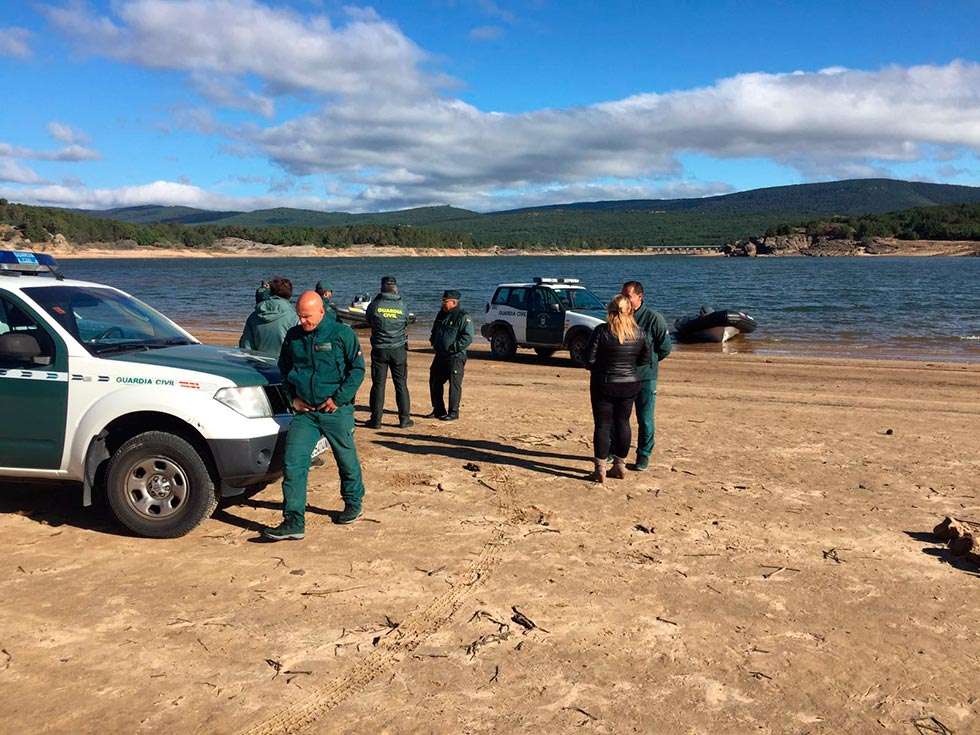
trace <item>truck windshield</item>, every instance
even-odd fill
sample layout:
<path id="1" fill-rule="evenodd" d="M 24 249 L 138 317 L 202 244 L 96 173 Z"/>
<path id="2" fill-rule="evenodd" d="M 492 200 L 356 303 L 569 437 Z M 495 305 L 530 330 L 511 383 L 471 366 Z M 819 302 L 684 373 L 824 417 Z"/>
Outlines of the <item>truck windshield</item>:
<path id="1" fill-rule="evenodd" d="M 24 292 L 39 305 L 56 321 L 71 334 L 93 355 L 130 350 L 149 349 L 194 343 L 166 318 L 147 305 L 125 294 L 106 288 L 74 286 L 24 287 Z"/>
<path id="2" fill-rule="evenodd" d="M 573 309 L 591 311 L 604 311 L 605 307 L 595 294 L 585 289 L 555 289 L 563 306 L 567 309 Z"/>

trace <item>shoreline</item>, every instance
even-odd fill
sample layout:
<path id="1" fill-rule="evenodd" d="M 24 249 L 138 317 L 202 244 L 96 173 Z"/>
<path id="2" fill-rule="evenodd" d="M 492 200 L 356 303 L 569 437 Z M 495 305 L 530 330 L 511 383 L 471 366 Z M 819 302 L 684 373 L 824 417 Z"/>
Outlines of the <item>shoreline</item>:
<path id="1" fill-rule="evenodd" d="M 85 258 L 98 259 L 168 259 L 279 258 L 292 257 L 315 258 L 378 258 L 401 257 L 470 257 L 479 258 L 490 257 L 581 256 L 595 257 L 604 256 L 658 256 L 683 254 L 695 257 L 722 257 L 721 251 L 693 252 L 653 251 L 649 249 L 555 250 L 537 250 L 493 248 L 476 250 L 455 248 L 447 249 L 430 248 L 357 246 L 333 249 L 305 246 L 283 247 L 249 248 L 235 251 L 222 249 L 201 250 L 174 248 L 130 248 L 126 249 L 84 248 L 38 250 L 64 260 Z"/>
<path id="2" fill-rule="evenodd" d="M 963 369 L 980 364 L 980 342 L 975 357 L 923 351 L 915 352 L 884 349 L 875 345 L 855 344 L 844 346 L 831 342 L 799 342 L 793 343 L 751 340 L 721 345 L 710 343 L 673 343 L 673 354 L 707 357 L 712 356 L 721 359 L 757 359 L 764 363 L 775 361 L 813 362 L 820 364 L 830 364 L 845 361 L 851 366 L 887 364 L 893 367 L 908 365 L 918 367 L 930 366 Z M 212 341 L 228 345 L 236 345 L 242 328 L 234 325 L 210 325 L 183 323 L 184 328 L 204 342 Z M 410 330 L 409 349 L 414 352 L 426 352 L 429 348 L 428 343 Z M 515 361 L 519 363 L 538 360 L 530 350 L 521 350 Z M 478 335 L 471 350 L 478 353 L 488 348 L 485 340 Z M 554 362 L 567 362 L 567 355 L 559 352 L 555 358 L 540 361 L 542 365 Z M 355 329 L 359 337 L 366 337 L 366 330 Z M 959 338 L 963 342 L 970 340 Z"/>
<path id="3" fill-rule="evenodd" d="M 111 247 L 102 242 L 75 246 L 62 242 L 18 245 L 18 249 L 47 253 L 61 259 L 174 259 L 275 258 L 295 257 L 314 258 L 458 257 L 560 257 L 659 256 L 682 255 L 694 257 L 727 257 L 721 248 L 688 248 L 681 246 L 667 248 L 611 248 L 589 249 L 553 248 L 534 249 L 497 247 L 479 248 L 427 248 L 360 245 L 341 248 L 325 248 L 313 246 L 278 246 L 246 241 L 226 242 L 226 245 L 201 249 L 174 247 Z M 799 252 L 752 256 L 763 258 L 843 257 L 877 258 L 886 257 L 976 257 L 980 251 L 980 242 L 966 241 L 901 241 L 889 239 L 881 242 L 888 247 L 883 252 L 817 251 L 809 255 Z"/>

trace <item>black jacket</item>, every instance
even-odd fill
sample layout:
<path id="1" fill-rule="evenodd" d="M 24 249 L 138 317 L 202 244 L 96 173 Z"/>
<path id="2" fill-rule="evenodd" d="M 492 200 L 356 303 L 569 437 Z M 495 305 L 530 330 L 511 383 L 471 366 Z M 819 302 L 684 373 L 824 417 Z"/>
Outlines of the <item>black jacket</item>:
<path id="1" fill-rule="evenodd" d="M 587 354 L 587 364 L 592 373 L 592 379 L 600 383 L 620 383 L 637 382 L 641 380 L 637 367 L 649 363 L 651 352 L 649 337 L 641 329 L 637 330 L 636 337 L 621 344 L 611 332 L 608 324 L 601 324 L 593 330 Z"/>
<path id="2" fill-rule="evenodd" d="M 467 347 L 472 343 L 474 335 L 474 329 L 472 321 L 466 312 L 458 306 L 454 309 L 449 311 L 441 310 L 435 318 L 430 337 L 430 343 L 434 349 L 437 356 L 461 356 L 465 358 Z"/>

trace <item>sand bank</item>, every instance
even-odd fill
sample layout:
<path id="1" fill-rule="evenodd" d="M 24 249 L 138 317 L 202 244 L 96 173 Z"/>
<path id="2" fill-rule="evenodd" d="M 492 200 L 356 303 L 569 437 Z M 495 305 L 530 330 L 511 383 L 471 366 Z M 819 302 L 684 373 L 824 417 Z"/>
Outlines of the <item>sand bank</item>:
<path id="1" fill-rule="evenodd" d="M 946 514 L 980 518 L 976 478 L 980 473 L 980 366 L 679 353 L 664 363 L 658 401 L 658 445 L 652 470 L 600 488 L 587 483 L 592 441 L 586 375 L 564 360 L 493 362 L 481 346 L 468 362 L 461 421 L 449 424 L 417 418 L 413 430 L 400 431 L 392 414 L 381 431 L 357 430 L 367 486 L 366 517 L 352 527 L 333 527 L 325 513 L 340 506 L 333 462 L 312 471 L 306 541 L 275 545 L 249 544 L 259 526 L 278 518 L 279 484 L 244 504 L 227 507 L 185 539 L 155 542 L 123 536 L 103 512 L 81 510 L 77 489 L 2 486 L 0 540 L 5 551 L 0 588 L 0 719 L 10 731 L 53 732 L 329 732 L 914 732 L 913 719 L 933 717 L 955 733 L 973 731 L 980 716 L 975 690 L 979 637 L 977 571 L 956 566 L 924 534 Z M 415 414 L 428 412 L 425 382 L 429 355 L 415 350 L 409 367 Z"/>

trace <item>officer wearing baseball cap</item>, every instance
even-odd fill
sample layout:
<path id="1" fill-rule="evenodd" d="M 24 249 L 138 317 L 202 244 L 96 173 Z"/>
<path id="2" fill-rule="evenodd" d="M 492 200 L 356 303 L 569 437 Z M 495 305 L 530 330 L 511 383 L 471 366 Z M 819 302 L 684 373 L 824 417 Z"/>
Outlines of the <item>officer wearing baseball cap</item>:
<path id="1" fill-rule="evenodd" d="M 333 301 L 333 288 L 331 284 L 325 281 L 319 280 L 314 287 L 315 292 L 322 298 L 326 316 L 334 320 L 338 320 L 337 308 Z"/>
<path id="2" fill-rule="evenodd" d="M 366 309 L 366 318 L 371 330 L 371 375 L 372 383 L 370 397 L 371 418 L 365 425 L 370 428 L 380 428 L 383 415 L 387 377 L 390 368 L 395 391 L 400 428 L 409 428 L 415 424 L 410 417 L 410 398 L 407 382 L 408 356 L 407 343 L 407 329 L 409 322 L 409 310 L 398 290 L 396 279 L 392 276 L 386 276 L 381 279 L 381 289 Z"/>
<path id="3" fill-rule="evenodd" d="M 459 305 L 461 296 L 459 290 L 449 289 L 443 292 L 442 307 L 435 319 L 430 338 L 430 343 L 435 353 L 430 369 L 429 385 L 433 410 L 429 417 L 447 421 L 458 420 L 466 357 L 466 350 L 473 340 L 474 330 L 472 319 Z M 444 385 L 449 382 L 449 401 L 448 412 L 444 400 Z"/>

